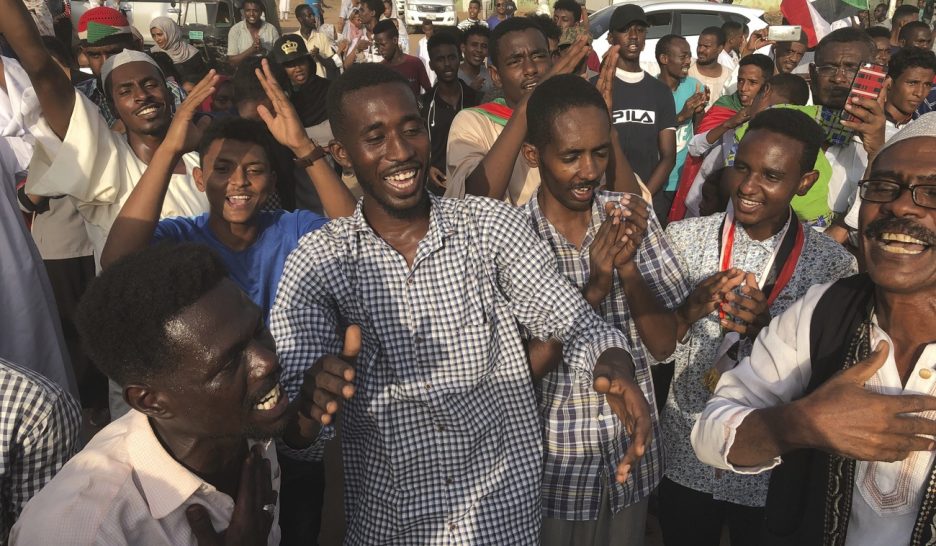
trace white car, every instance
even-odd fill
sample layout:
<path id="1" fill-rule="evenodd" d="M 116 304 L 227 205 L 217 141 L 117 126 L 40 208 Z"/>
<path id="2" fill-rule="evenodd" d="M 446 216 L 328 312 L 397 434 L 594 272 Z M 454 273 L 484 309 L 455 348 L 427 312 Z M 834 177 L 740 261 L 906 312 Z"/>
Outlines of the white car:
<path id="1" fill-rule="evenodd" d="M 455 0 L 398 0 L 404 9 L 403 19 L 408 33 L 413 34 L 420 28 L 423 20 L 428 19 L 438 26 L 456 26 L 458 22 L 456 11 Z"/>
<path id="2" fill-rule="evenodd" d="M 636 4 L 644 9 L 650 26 L 647 31 L 646 44 L 640 56 L 640 64 L 653 73 L 658 73 L 658 67 L 655 57 L 655 48 L 659 39 L 669 34 L 681 35 L 688 40 L 694 58 L 699 35 L 703 29 L 713 26 L 721 27 L 725 22 L 734 21 L 747 25 L 752 32 L 769 26 L 762 18 L 763 10 L 734 5 L 706 2 L 670 2 L 655 0 L 618 1 L 589 15 L 589 30 L 593 40 L 592 46 L 600 59 L 610 47 L 608 40 L 608 28 L 611 16 L 616 7 L 625 4 Z"/>

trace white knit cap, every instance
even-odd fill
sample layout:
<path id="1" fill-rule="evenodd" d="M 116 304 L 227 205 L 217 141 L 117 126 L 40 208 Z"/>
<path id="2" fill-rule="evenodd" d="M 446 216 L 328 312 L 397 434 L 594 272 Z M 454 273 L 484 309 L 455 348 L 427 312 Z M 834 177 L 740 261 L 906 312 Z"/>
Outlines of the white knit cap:
<path id="1" fill-rule="evenodd" d="M 119 66 L 133 62 L 145 62 L 150 64 L 158 70 L 161 76 L 165 77 L 156 61 L 147 54 L 136 50 L 125 49 L 116 55 L 109 57 L 104 63 L 101 70 L 101 82 L 106 86 L 107 79 L 112 71 Z"/>
<path id="2" fill-rule="evenodd" d="M 909 123 L 901 129 L 883 145 L 876 156 L 878 157 L 889 147 L 901 141 L 913 138 L 922 137 L 932 137 L 936 138 L 936 110 L 925 114 Z"/>

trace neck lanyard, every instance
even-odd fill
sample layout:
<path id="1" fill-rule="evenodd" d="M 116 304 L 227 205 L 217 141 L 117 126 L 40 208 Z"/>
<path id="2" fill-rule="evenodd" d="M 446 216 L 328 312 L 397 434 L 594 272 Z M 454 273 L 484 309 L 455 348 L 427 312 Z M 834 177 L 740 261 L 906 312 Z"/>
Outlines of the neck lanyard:
<path id="1" fill-rule="evenodd" d="M 758 276 L 758 287 L 766 292 L 768 306 L 772 304 L 791 279 L 802 250 L 805 238 L 802 224 L 797 219 L 794 213 L 790 209 L 788 220 L 774 246 L 772 253 L 763 270 Z M 732 259 L 732 252 L 737 228 L 737 224 L 734 219 L 733 207 L 729 204 L 721 229 L 719 240 L 720 247 L 719 262 L 719 271 L 725 271 L 731 267 Z M 720 310 L 719 317 L 724 319 L 725 313 Z"/>

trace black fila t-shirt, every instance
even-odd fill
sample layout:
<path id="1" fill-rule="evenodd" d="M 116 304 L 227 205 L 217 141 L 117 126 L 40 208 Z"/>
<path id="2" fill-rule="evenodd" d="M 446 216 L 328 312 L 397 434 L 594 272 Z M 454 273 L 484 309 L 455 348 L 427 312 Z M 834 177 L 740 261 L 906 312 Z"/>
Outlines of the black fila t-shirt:
<path id="1" fill-rule="evenodd" d="M 617 130 L 623 150 L 634 171 L 646 182 L 659 161 L 658 135 L 660 131 L 676 128 L 676 116 L 674 99 L 672 90 L 657 79 L 644 72 L 643 80 L 636 83 L 629 83 L 615 77 L 612 89 L 612 122 Z"/>

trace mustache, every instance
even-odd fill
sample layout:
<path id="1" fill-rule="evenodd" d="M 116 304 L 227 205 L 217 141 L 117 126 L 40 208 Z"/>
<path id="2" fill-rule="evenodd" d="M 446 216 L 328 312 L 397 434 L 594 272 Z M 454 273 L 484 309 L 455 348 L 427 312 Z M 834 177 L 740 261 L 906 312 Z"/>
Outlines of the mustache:
<path id="1" fill-rule="evenodd" d="M 879 218 L 869 223 L 865 228 L 863 232 L 865 237 L 873 239 L 878 238 L 884 233 L 895 233 L 907 235 L 924 242 L 928 245 L 936 245 L 936 233 L 926 228 L 907 218 Z"/>

